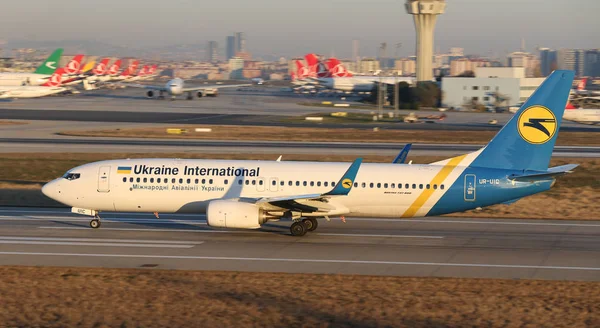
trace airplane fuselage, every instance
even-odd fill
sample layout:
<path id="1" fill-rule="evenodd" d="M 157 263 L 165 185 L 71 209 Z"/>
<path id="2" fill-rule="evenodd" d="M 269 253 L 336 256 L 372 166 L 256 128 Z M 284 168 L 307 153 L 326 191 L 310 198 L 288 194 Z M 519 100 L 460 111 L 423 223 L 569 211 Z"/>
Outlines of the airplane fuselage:
<path id="1" fill-rule="evenodd" d="M 26 86 L 10 87 L 6 87 L 0 86 L 0 98 L 33 98 L 42 97 L 62 92 L 66 90 L 66 88 L 62 87 L 34 86 Z"/>

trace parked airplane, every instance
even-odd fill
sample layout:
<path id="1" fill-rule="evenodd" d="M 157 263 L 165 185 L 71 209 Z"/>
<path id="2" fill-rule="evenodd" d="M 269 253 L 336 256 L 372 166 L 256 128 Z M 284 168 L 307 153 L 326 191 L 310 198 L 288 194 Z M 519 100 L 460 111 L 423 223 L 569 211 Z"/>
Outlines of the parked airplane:
<path id="1" fill-rule="evenodd" d="M 577 95 L 586 96 L 598 96 L 600 95 L 600 91 L 593 91 L 587 90 L 587 86 L 588 78 L 584 78 L 579 81 L 579 82 L 576 88 L 572 93 Z"/>
<path id="2" fill-rule="evenodd" d="M 272 161 L 199 160 L 193 159 L 131 159 L 100 161 L 76 167 L 43 186 L 42 191 L 48 197 L 73 207 L 72 212 L 95 217 L 89 222 L 92 229 L 101 226 L 98 213 L 102 211 L 153 212 L 206 214 L 207 224 L 213 227 L 255 229 L 269 221 L 288 219 L 293 221 L 290 230 L 292 235 L 301 236 L 317 228 L 317 219 L 344 216 L 416 217 L 446 214 L 503 203 L 512 203 L 521 198 L 548 190 L 555 184 L 557 177 L 574 169 L 578 165 L 572 164 L 549 168 L 549 164 L 574 76 L 572 71 L 557 70 L 553 72 L 526 102 L 516 114 L 485 147 L 475 152 L 426 165 L 380 164 L 363 164 L 360 157 L 351 163 Z"/>
<path id="3" fill-rule="evenodd" d="M 58 48 L 32 73 L 8 72 L 0 73 L 0 86 L 13 86 L 34 85 L 38 86 L 46 83 L 49 78 L 56 70 L 63 52 L 63 48 Z"/>
<path id="4" fill-rule="evenodd" d="M 171 96 L 171 100 L 175 100 L 178 95 L 187 94 L 186 99 L 191 101 L 194 97 L 194 93 L 199 98 L 206 96 L 218 96 L 218 89 L 223 88 L 231 88 L 252 85 L 250 84 L 224 85 L 206 85 L 194 87 L 185 87 L 185 81 L 179 78 L 176 78 L 169 81 L 163 86 L 159 86 L 135 84 L 123 84 L 132 87 L 147 89 L 146 96 L 150 98 L 164 99 L 164 94 L 166 93 Z"/>
<path id="5" fill-rule="evenodd" d="M 585 109 L 577 108 L 572 105 L 568 103 L 565 111 L 563 117 L 566 120 L 572 121 L 585 124 L 593 124 L 595 125 L 600 124 L 600 109 Z"/>
<path id="6" fill-rule="evenodd" d="M 58 68 L 51 76 L 46 83 L 40 86 L 0 86 L 0 98 L 10 98 L 14 99 L 19 98 L 33 98 L 42 97 L 63 92 L 68 89 L 61 87 L 62 81 L 62 76 L 64 72 L 64 68 Z"/>

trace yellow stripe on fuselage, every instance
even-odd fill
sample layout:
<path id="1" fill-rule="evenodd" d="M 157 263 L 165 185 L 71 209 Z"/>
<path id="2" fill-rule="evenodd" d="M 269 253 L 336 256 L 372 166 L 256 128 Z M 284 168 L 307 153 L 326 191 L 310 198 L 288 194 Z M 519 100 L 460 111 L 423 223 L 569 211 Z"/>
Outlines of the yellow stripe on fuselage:
<path id="1" fill-rule="evenodd" d="M 454 169 L 467 155 L 466 154 L 461 156 L 455 157 L 450 159 L 447 164 L 443 166 L 441 170 L 435 176 L 430 182 L 431 188 L 429 189 L 424 189 L 419 196 L 405 212 L 401 217 L 407 218 L 408 217 L 412 217 L 416 214 L 432 195 L 437 190 L 433 189 L 433 185 L 441 185 L 444 181 Z"/>

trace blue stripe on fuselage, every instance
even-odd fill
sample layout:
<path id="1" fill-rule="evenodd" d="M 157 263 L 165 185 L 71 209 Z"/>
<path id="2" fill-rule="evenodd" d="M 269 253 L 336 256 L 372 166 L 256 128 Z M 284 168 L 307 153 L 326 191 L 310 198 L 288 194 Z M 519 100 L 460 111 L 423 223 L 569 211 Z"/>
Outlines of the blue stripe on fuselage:
<path id="1" fill-rule="evenodd" d="M 427 216 L 434 216 L 456 212 L 460 212 L 480 207 L 484 207 L 505 202 L 545 191 L 550 189 L 554 180 L 551 178 L 534 182 L 513 182 L 507 178 L 512 174 L 519 174 L 523 171 L 468 167 L 461 175 L 451 187 L 446 192 L 427 214 Z M 464 184 L 473 180 L 474 175 L 475 189 L 469 194 L 465 194 L 465 189 L 469 187 Z"/>

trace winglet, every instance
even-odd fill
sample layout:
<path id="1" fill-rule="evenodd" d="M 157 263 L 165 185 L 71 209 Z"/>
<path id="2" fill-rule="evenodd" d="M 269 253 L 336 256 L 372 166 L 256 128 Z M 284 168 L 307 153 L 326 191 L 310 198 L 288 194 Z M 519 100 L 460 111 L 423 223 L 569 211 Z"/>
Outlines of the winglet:
<path id="1" fill-rule="evenodd" d="M 336 196 L 340 195 L 343 196 L 348 194 L 351 190 L 355 179 L 363 159 L 358 157 L 351 165 L 338 182 L 332 190 L 322 195 L 327 196 Z"/>
<path id="2" fill-rule="evenodd" d="M 395 164 L 403 164 L 406 162 L 407 156 L 411 148 L 412 144 L 413 143 L 409 143 L 404 146 L 404 147 L 393 161 L 392 163 Z"/>

